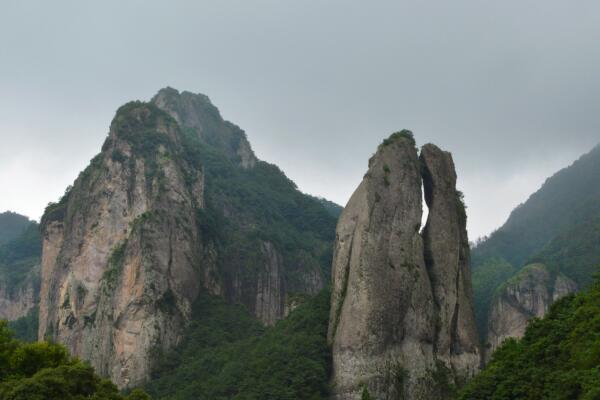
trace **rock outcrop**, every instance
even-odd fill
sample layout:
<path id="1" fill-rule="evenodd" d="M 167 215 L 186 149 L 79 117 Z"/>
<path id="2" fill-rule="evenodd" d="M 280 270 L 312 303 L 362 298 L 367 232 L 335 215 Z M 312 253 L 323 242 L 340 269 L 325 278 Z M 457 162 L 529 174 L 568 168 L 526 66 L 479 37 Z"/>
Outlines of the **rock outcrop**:
<path id="1" fill-rule="evenodd" d="M 382 144 L 369 162 L 368 172 L 343 211 L 338 223 L 333 266 L 333 283 L 329 335 L 333 353 L 333 399 L 358 399 L 365 389 L 376 399 L 443 399 L 448 384 L 458 383 L 475 373 L 480 366 L 480 354 L 471 301 L 468 240 L 466 235 L 464 207 L 455 186 L 456 177 L 451 156 L 432 145 L 425 146 L 419 159 L 412 134 L 405 130 L 393 135 Z M 422 214 L 422 183 L 429 208 L 428 221 L 422 235 L 420 231 Z"/>
<path id="2" fill-rule="evenodd" d="M 60 203 L 46 213 L 43 220 L 44 236 L 39 338 L 48 337 L 66 345 L 72 353 L 91 363 L 100 374 L 111 377 L 120 387 L 138 384 L 148 376 L 150 349 L 168 349 L 176 343 L 202 282 L 202 272 L 214 267 L 214 261 L 206 254 L 196 227 L 196 208 L 203 201 L 194 196 L 197 185 L 202 185 L 202 175 L 182 162 L 179 127 L 173 119 L 153 105 L 141 103 L 131 103 L 119 109 L 102 152 L 78 178 L 71 190 Z"/>
<path id="3" fill-rule="evenodd" d="M 553 302 L 569 294 L 575 293 L 577 289 L 575 282 L 562 274 L 553 273 L 547 266 L 538 263 L 526 266 L 516 275 L 498 289 L 493 299 L 488 322 L 487 341 L 485 356 L 488 360 L 495 350 L 508 338 L 521 338 L 524 334 L 529 320 L 534 317 L 540 318 L 544 316 Z"/>
<path id="4" fill-rule="evenodd" d="M 167 88 L 160 91 L 150 103 L 133 102 L 119 108 L 101 152 L 81 174 L 59 202 L 48 207 L 42 220 L 43 242 L 39 338 L 49 338 L 66 345 L 72 354 L 90 362 L 99 373 L 111 378 L 121 389 L 138 385 L 149 377 L 154 354 L 162 354 L 180 342 L 184 326 L 189 322 L 194 302 L 201 290 L 223 297 L 233 303 L 241 303 L 263 323 L 271 325 L 286 314 L 290 297 L 300 294 L 316 294 L 323 286 L 325 271 L 321 262 L 331 245 L 335 222 L 322 205 L 299 192 L 279 169 L 256 159 L 242 130 L 224 120 L 206 96 Z M 310 218 L 328 227 L 332 232 L 321 232 Z M 286 242 L 281 241 L 282 231 L 293 236 Z"/>

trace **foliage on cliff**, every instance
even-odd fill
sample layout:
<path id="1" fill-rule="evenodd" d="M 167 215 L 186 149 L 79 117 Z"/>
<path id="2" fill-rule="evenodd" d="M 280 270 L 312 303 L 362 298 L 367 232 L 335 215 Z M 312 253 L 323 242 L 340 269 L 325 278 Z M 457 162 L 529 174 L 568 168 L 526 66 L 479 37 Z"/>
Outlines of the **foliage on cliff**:
<path id="1" fill-rule="evenodd" d="M 540 262 L 574 280 L 580 288 L 585 287 L 591 283 L 594 270 L 600 263 L 600 248 L 596 245 L 600 240 L 600 145 L 571 165 L 553 175 L 523 204 L 514 209 L 506 223 L 500 228 L 475 246 L 472 250 L 473 287 L 475 296 L 475 309 L 480 329 L 485 326 L 490 301 L 495 289 L 516 273 L 525 265 L 535 262 Z"/>
<path id="2" fill-rule="evenodd" d="M 70 357 L 64 347 L 57 344 L 44 342 L 34 343 L 24 343 L 14 339 L 12 332 L 8 329 L 6 321 L 0 321 L 0 400 L 81 400 L 85 399 L 100 400 L 149 400 L 149 396 L 137 389 L 127 396 L 123 396 L 112 383 L 97 376 L 92 368 L 76 359 Z"/>
<path id="3" fill-rule="evenodd" d="M 590 400 L 600 398 L 600 276 L 590 289 L 575 296 L 566 297 L 556 302 L 543 319 L 534 319 L 528 327 L 524 337 L 520 340 L 509 339 L 494 354 L 486 369 L 471 381 L 459 396 L 459 400 L 493 400 L 524 399 L 535 400 L 539 399 L 566 400 L 580 399 Z"/>
<path id="4" fill-rule="evenodd" d="M 0 285 L 4 286 L 6 291 L 5 295 L 11 297 L 18 295 L 20 289 L 24 286 L 30 284 L 34 291 L 34 297 L 38 293 L 40 284 L 39 277 L 39 272 L 36 268 L 40 261 L 42 241 L 38 224 L 29 220 L 25 217 L 17 216 L 18 221 L 26 221 L 25 225 L 21 224 L 17 234 L 5 243 L 0 244 Z M 36 306 L 25 316 L 9 323 L 17 338 L 26 341 L 35 341 L 37 337 L 38 315 Z M 17 229 L 13 223 L 12 218 L 8 222 L 0 217 L 0 230 L 8 230 Z"/>
<path id="5" fill-rule="evenodd" d="M 323 291 L 316 297 L 301 305 L 286 318 L 270 328 L 263 328 L 241 307 L 228 305 L 219 299 L 203 295 L 195 305 L 193 322 L 186 333 L 186 340 L 172 353 L 159 356 L 160 361 L 154 373 L 154 379 L 147 387 L 148 392 L 158 399 L 172 400 L 211 399 L 261 400 L 326 399 L 330 357 L 326 341 L 326 334 L 329 309 L 329 291 Z"/>

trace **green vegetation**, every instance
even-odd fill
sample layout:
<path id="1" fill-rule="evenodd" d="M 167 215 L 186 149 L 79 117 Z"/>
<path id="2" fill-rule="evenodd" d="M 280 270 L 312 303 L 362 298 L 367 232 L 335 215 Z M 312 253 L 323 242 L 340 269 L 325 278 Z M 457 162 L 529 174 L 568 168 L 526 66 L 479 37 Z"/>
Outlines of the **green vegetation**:
<path id="1" fill-rule="evenodd" d="M 39 292 L 40 283 L 39 270 L 42 242 L 38 224 L 27 220 L 28 224 L 19 234 L 0 246 L 0 285 L 4 287 L 8 296 L 17 301 L 20 290 L 30 285 L 35 295 Z M 28 341 L 34 341 L 37 337 L 37 306 L 27 315 L 10 323 L 12 329 L 16 331 L 17 338 Z M 0 231 L 5 227 L 0 223 Z"/>
<path id="2" fill-rule="evenodd" d="M 546 181 L 543 186 L 524 203 L 514 210 L 506 223 L 491 235 L 478 243 L 472 250 L 472 269 L 475 310 L 480 333 L 484 333 L 491 298 L 499 286 L 526 265 L 537 262 L 545 264 L 553 274 L 561 273 L 575 281 L 580 288 L 584 288 L 591 283 L 593 273 L 600 262 L 600 249 L 597 245 L 600 241 L 600 145 L 582 157 L 571 166 L 560 171 Z"/>
<path id="3" fill-rule="evenodd" d="M 412 131 L 405 129 L 403 129 L 403 130 L 392 133 L 389 137 L 382 142 L 383 147 L 384 146 L 388 146 L 389 145 L 398 139 L 408 139 L 413 145 L 417 145 L 416 144 Z"/>
<path id="4" fill-rule="evenodd" d="M 121 395 L 117 389 L 110 381 L 99 378 L 91 367 L 69 356 L 66 349 L 60 345 L 46 342 L 30 343 L 23 343 L 13 338 L 12 332 L 8 329 L 6 321 L 0 321 L 0 400 L 82 400 L 86 399 L 95 400 L 151 400 L 146 394 L 139 390 L 135 390 L 128 396 Z"/>
<path id="5" fill-rule="evenodd" d="M 477 307 L 476 320 L 479 334 L 485 333 L 487 329 L 487 316 L 489 312 L 495 290 L 516 273 L 516 269 L 504 259 L 498 258 L 491 258 L 474 270 L 473 269 L 472 276 L 473 295 L 474 303 Z"/>
<path id="6" fill-rule="evenodd" d="M 297 273 L 296 269 L 300 264 L 306 269 L 312 264 L 321 269 L 323 276 L 328 280 L 337 218 L 319 200 L 301 193 L 293 182 L 276 166 L 259 160 L 253 168 L 244 169 L 224 155 L 223 151 L 204 142 L 195 129 L 185 129 L 183 133 L 183 156 L 187 164 L 198 170 L 204 170 L 206 190 L 205 194 L 206 208 L 198 212 L 198 225 L 203 236 L 213 241 L 219 249 L 220 271 L 224 274 L 233 273 L 241 268 L 251 275 L 264 265 L 264 255 L 261 249 L 261 242 L 273 243 L 285 262 L 284 274 L 293 287 Z"/>
<path id="7" fill-rule="evenodd" d="M 0 246 L 5 244 L 9 242 L 19 236 L 32 222 L 26 217 L 13 212 L 8 211 L 6 212 L 0 213 Z"/>
<path id="8" fill-rule="evenodd" d="M 543 319 L 534 319 L 528 327 L 524 337 L 520 340 L 509 339 L 496 351 L 486 369 L 473 379 L 460 394 L 459 399 L 464 400 L 544 399 L 561 400 L 591 400 L 600 398 L 600 276 L 590 289 L 575 296 L 570 296 L 557 301 Z"/>
<path id="9" fill-rule="evenodd" d="M 8 326 L 14 333 L 15 338 L 22 341 L 27 342 L 33 342 L 37 341 L 39 320 L 39 308 L 40 307 L 36 306 L 26 315 L 16 320 L 12 321 L 8 321 Z"/>
<path id="10" fill-rule="evenodd" d="M 223 300 L 203 294 L 194 306 L 193 320 L 185 335 L 185 341 L 174 351 L 167 354 L 156 353 L 158 363 L 153 374 L 154 379 L 146 389 L 156 399 L 184 400 L 207 399 L 213 400 L 226 399 L 247 400 L 326 399 L 327 394 L 330 360 L 330 353 L 326 343 L 326 337 L 329 308 L 329 291 L 324 291 L 317 296 L 299 306 L 288 317 L 269 328 L 264 328 L 249 315 L 243 307 L 227 305 Z"/>

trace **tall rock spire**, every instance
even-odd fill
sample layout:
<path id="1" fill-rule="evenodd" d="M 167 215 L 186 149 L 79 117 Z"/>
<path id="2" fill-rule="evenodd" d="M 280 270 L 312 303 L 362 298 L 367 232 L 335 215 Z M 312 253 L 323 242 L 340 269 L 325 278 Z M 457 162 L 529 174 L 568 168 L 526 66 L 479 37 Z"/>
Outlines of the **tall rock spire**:
<path id="1" fill-rule="evenodd" d="M 333 399 L 357 399 L 364 389 L 377 399 L 443 399 L 446 386 L 474 373 L 479 365 L 479 352 L 472 310 L 468 268 L 468 251 L 463 208 L 455 188 L 456 177 L 450 155 L 430 145 L 424 147 L 420 161 L 411 132 L 401 131 L 385 140 L 369 163 L 368 171 L 343 212 L 338 223 L 333 268 L 333 286 L 329 333 L 333 354 Z M 430 212 L 423 238 L 419 232 L 422 214 L 422 185 L 424 181 Z M 452 255 L 447 259 L 442 255 L 446 250 Z"/>

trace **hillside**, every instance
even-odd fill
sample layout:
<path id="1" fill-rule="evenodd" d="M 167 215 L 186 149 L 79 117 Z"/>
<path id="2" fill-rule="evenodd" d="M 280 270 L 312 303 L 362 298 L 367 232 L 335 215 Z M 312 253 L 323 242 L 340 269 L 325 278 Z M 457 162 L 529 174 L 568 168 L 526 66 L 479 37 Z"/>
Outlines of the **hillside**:
<path id="1" fill-rule="evenodd" d="M 13 212 L 7 211 L 0 214 L 0 245 L 3 245 L 19 236 L 22 232 L 23 233 L 32 222 L 25 216 Z"/>
<path id="2" fill-rule="evenodd" d="M 592 275 L 600 259 L 600 252 L 595 244 L 600 237 L 598 218 L 600 218 L 600 145 L 569 166 L 558 172 L 548 179 L 529 199 L 514 210 L 505 224 L 472 249 L 472 275 L 477 322 L 480 334 L 485 335 L 492 300 L 499 294 L 497 289 L 524 266 L 537 262 L 545 264 L 556 273 L 560 272 L 571 279 L 581 288 L 590 284 Z"/>
<path id="3" fill-rule="evenodd" d="M 566 297 L 556 302 L 545 317 L 531 322 L 521 340 L 510 339 L 494 354 L 491 361 L 483 371 L 470 382 L 458 398 L 462 400 L 547 399 L 583 399 L 590 400 L 600 398 L 600 283 L 598 279 L 590 289 L 575 296 Z"/>
<path id="4" fill-rule="evenodd" d="M 39 271 L 39 266 L 41 254 L 41 238 L 38 224 L 25 217 L 12 213 L 0 214 L 0 231 L 10 234 L 3 237 L 12 237 L 0 245 L 0 319 L 8 319 L 10 327 L 15 330 L 17 337 L 31 342 L 37 338 L 37 307 L 39 300 L 39 288 L 40 284 Z"/>
<path id="5" fill-rule="evenodd" d="M 39 336 L 65 344 L 73 354 L 91 363 L 101 375 L 110 377 L 121 388 L 136 386 L 149 378 L 156 351 L 166 353 L 186 340 L 185 327 L 192 321 L 194 304 L 200 292 L 219 297 L 229 304 L 239 304 L 265 326 L 273 325 L 303 300 L 319 293 L 329 278 L 336 219 L 321 201 L 300 192 L 278 167 L 256 158 L 243 130 L 222 118 L 218 110 L 206 96 L 167 88 L 159 91 L 150 102 L 129 102 L 117 111 L 102 149 L 57 203 L 48 206 L 41 222 L 44 239 Z"/>

